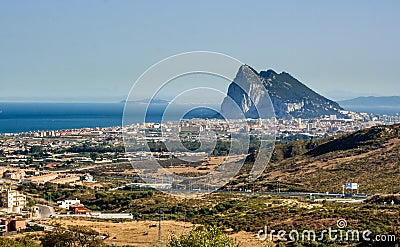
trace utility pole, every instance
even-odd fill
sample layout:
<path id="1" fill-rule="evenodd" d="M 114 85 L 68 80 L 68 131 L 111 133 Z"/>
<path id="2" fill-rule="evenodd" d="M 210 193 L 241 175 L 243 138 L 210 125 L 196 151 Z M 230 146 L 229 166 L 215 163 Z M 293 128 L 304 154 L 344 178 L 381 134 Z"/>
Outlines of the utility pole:
<path id="1" fill-rule="evenodd" d="M 159 211 L 159 219 L 158 234 L 158 242 L 163 242 L 162 239 L 162 230 L 161 226 L 162 216 L 162 209 L 160 206 Z"/>
<path id="2" fill-rule="evenodd" d="M 277 192 L 279 195 L 280 191 L 280 184 L 278 180 L 277 182 Z"/>

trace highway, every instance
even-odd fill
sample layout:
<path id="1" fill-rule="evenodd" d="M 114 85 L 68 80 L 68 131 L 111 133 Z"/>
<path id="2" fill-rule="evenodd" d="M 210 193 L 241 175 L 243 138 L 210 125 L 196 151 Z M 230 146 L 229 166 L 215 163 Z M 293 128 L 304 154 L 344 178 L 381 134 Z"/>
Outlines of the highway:
<path id="1" fill-rule="evenodd" d="M 234 193 L 248 195 L 277 195 L 285 197 L 305 197 L 314 198 L 318 197 L 331 198 L 346 198 L 357 199 L 361 201 L 369 195 L 361 194 L 346 194 L 344 197 L 342 193 L 316 192 L 288 192 L 266 191 L 237 191 L 223 190 L 219 190 L 216 192 L 225 193 Z M 166 189 L 162 190 L 160 189 L 156 189 L 166 193 L 180 194 L 178 193 L 187 194 L 187 193 L 194 194 L 201 194 L 213 192 L 211 189 L 210 191 L 204 190 L 194 190 L 196 189 L 188 190 Z M 145 183 L 130 183 L 125 185 L 110 189 L 112 191 L 118 190 L 127 187 L 134 185 L 145 185 Z M 155 189 L 150 187 L 152 186 L 150 185 L 146 186 L 140 187 L 144 190 L 149 189 Z M 156 184 L 158 188 L 163 187 L 159 185 L 161 184 Z M 164 185 L 170 185 L 169 183 Z"/>

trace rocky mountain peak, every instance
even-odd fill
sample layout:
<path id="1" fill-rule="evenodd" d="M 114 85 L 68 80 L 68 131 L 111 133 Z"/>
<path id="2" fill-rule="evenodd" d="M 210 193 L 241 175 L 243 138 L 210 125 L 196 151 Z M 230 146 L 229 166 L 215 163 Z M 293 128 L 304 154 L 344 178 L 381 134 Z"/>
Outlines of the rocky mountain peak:
<path id="1" fill-rule="evenodd" d="M 274 70 L 270 69 L 266 70 L 268 71 L 262 71 L 258 74 L 262 77 L 265 78 L 269 78 L 274 75 L 278 75 L 277 74 Z"/>
<path id="2" fill-rule="evenodd" d="M 339 111 L 343 109 L 337 103 L 326 98 L 320 95 L 299 81 L 288 73 L 284 72 L 278 74 L 271 69 L 259 73 L 248 65 L 242 65 L 239 69 L 235 78 L 228 89 L 228 95 L 225 99 L 221 107 L 221 113 L 230 117 L 238 114 L 232 114 L 237 106 L 241 109 L 247 118 L 257 118 L 261 115 L 257 114 L 257 110 L 263 109 L 270 106 L 272 101 L 275 114 L 278 118 L 288 119 L 291 118 L 316 118 L 328 115 L 335 115 L 338 117 L 344 117 Z M 232 105 L 234 102 L 236 106 Z"/>

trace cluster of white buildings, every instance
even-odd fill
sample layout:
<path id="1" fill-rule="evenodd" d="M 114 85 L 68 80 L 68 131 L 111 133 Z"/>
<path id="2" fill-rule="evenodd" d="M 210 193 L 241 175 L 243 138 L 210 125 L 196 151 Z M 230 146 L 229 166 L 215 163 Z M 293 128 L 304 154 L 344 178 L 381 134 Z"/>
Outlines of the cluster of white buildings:
<path id="1" fill-rule="evenodd" d="M 277 120 L 277 139 L 279 139 L 292 136 L 301 135 L 313 137 L 321 137 L 347 133 L 379 125 L 384 125 L 400 123 L 400 116 L 377 116 L 372 114 L 362 113 L 357 113 L 346 111 L 343 112 L 350 117 L 348 118 L 339 118 L 335 115 L 325 116 L 324 118 L 306 119 L 296 118 L 289 120 Z"/>
<path id="2" fill-rule="evenodd" d="M 94 147 L 98 146 L 107 147 L 114 151 L 116 146 L 124 146 L 123 136 L 132 138 L 136 145 L 144 145 L 148 142 L 168 141 L 203 140 L 215 138 L 224 139 L 229 138 L 232 133 L 248 132 L 254 135 L 260 134 L 276 136 L 278 140 L 288 138 L 296 139 L 300 135 L 307 137 L 318 137 L 346 133 L 378 125 L 391 124 L 400 122 L 400 116 L 378 116 L 365 113 L 358 113 L 343 111 L 343 114 L 349 117 L 343 120 L 334 115 L 326 116 L 322 118 L 308 119 L 294 118 L 289 120 L 275 119 L 268 120 L 248 119 L 245 123 L 240 120 L 229 121 L 229 125 L 224 119 L 194 119 L 177 122 L 149 123 L 139 123 L 123 127 L 94 128 L 48 131 L 40 131 L 16 134 L 0 137 L 0 165 L 9 165 L 22 168 L 35 166 L 44 169 L 51 169 L 66 165 L 87 165 L 117 162 L 129 162 L 133 159 L 140 159 L 150 156 L 145 153 L 148 149 L 137 150 L 133 153 L 126 153 L 113 151 L 102 153 L 100 158 L 95 160 L 86 153 L 81 152 L 77 153 L 63 151 L 75 147 L 90 146 Z M 32 150 L 39 150 L 44 154 L 40 157 L 32 154 Z M 13 174 L 13 179 L 17 179 L 20 174 Z"/>
<path id="3" fill-rule="evenodd" d="M 3 188 L 0 192 L 0 208 L 4 210 L 7 213 L 21 213 L 23 208 L 27 205 L 26 199 L 26 195 L 19 191 L 8 189 L 10 188 Z"/>

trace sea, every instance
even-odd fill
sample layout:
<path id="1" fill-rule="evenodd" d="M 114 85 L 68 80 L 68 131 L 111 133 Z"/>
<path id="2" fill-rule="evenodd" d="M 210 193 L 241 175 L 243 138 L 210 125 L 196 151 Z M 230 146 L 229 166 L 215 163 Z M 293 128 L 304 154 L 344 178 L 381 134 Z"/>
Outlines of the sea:
<path id="1" fill-rule="evenodd" d="M 122 126 L 122 122 L 125 103 L 7 103 L 0 103 L 0 134 L 9 133 L 17 133 L 44 130 L 55 130 L 84 128 L 107 127 Z M 145 120 L 141 114 L 130 111 L 129 123 L 145 122 L 179 121 L 183 119 L 198 118 L 220 118 L 217 112 L 208 108 L 201 107 L 188 112 L 182 116 L 182 109 L 186 109 L 188 106 L 177 106 L 169 111 L 168 118 L 163 117 L 167 104 L 150 104 Z M 346 109 L 355 111 L 373 113 L 379 115 L 387 114 L 390 115 L 399 115 L 400 109 L 391 109 L 379 107 L 372 108 L 358 107 L 346 107 Z M 139 103 L 129 103 L 128 109 L 142 109 L 148 105 Z M 217 106 L 212 107 L 217 108 Z"/>
<path id="2" fill-rule="evenodd" d="M 107 127 L 122 126 L 123 115 L 125 103 L 0 103 L 0 133 L 17 133 L 44 130 L 55 130 L 84 128 Z M 189 112 L 182 117 L 181 111 L 183 107 L 177 107 L 176 109 L 172 109 L 168 115 L 168 119 L 164 119 L 164 121 L 177 121 L 196 117 L 207 118 L 213 118 L 217 115 L 215 111 L 207 108 L 200 108 Z M 150 106 L 145 119 L 140 115 L 130 114 L 129 123 L 140 122 L 159 122 L 163 121 L 163 113 L 167 105 L 165 104 L 154 104 Z M 138 103 L 137 105 L 130 105 L 128 109 L 134 109 L 146 106 Z"/>

